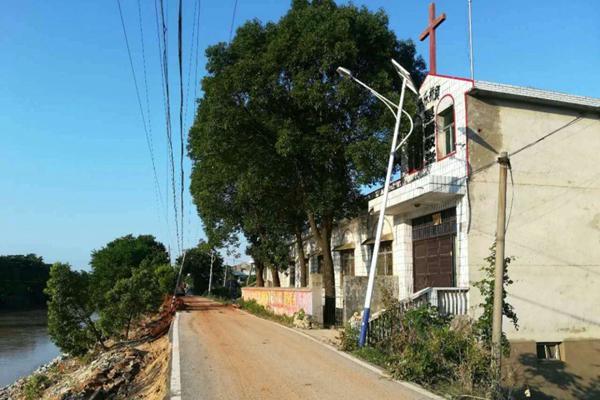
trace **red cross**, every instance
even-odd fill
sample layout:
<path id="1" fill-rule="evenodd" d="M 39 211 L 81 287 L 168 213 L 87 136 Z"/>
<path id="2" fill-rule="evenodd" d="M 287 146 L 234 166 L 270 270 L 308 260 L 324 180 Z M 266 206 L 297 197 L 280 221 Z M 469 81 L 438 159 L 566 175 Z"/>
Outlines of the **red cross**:
<path id="1" fill-rule="evenodd" d="M 432 2 L 429 6 L 429 25 L 423 32 L 420 36 L 420 41 L 424 41 L 429 35 L 429 51 L 430 61 L 429 66 L 430 68 L 429 73 L 436 74 L 436 39 L 435 30 L 446 18 L 445 12 L 436 18 L 435 15 L 435 3 Z"/>

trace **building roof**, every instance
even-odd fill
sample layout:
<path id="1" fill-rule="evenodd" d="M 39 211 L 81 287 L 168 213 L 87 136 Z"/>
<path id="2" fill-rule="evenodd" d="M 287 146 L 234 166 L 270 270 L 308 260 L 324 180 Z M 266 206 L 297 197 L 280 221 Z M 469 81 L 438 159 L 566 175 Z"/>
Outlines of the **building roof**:
<path id="1" fill-rule="evenodd" d="M 475 81 L 473 87 L 469 93 L 473 95 L 490 96 L 498 98 L 502 98 L 518 100 L 534 103 L 573 108 L 582 110 L 600 112 L 600 99 L 596 98 L 572 95 L 563 93 L 524 87 L 481 81 Z"/>

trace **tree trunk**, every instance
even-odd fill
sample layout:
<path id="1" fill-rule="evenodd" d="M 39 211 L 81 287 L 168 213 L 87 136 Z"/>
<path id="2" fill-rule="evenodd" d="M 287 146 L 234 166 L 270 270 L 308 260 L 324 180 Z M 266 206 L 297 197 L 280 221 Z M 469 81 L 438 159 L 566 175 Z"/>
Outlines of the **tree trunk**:
<path id="1" fill-rule="evenodd" d="M 125 340 L 128 340 L 129 336 L 130 327 L 132 318 L 132 316 L 131 315 L 128 319 L 126 330 Z"/>
<path id="2" fill-rule="evenodd" d="M 92 332 L 92 333 L 96 339 L 96 341 L 100 344 L 103 349 L 103 350 L 107 350 L 108 348 L 105 344 L 102 336 L 98 329 L 96 327 L 94 323 L 91 319 L 92 318 L 86 318 L 87 324 L 90 328 Z"/>
<path id="3" fill-rule="evenodd" d="M 273 287 L 279 287 L 281 286 L 280 281 L 278 270 L 279 269 L 275 266 L 271 266 L 271 271 L 273 279 Z"/>
<path id="4" fill-rule="evenodd" d="M 312 233 L 317 240 L 319 246 L 322 252 L 323 260 L 322 271 L 323 279 L 323 283 L 325 291 L 324 318 L 324 325 L 335 324 L 335 283 L 333 261 L 330 248 L 333 221 L 333 217 L 325 215 L 322 218 L 321 224 L 318 226 L 312 213 L 309 213 L 308 215 Z"/>
<path id="5" fill-rule="evenodd" d="M 264 264 L 261 262 L 255 261 L 256 271 L 256 286 L 259 287 L 264 287 L 264 276 L 263 278 Z"/>
<path id="6" fill-rule="evenodd" d="M 300 229 L 297 229 L 295 234 L 296 238 L 297 255 L 299 259 L 300 273 L 300 287 L 304 287 L 308 286 L 308 270 L 306 261 L 305 256 L 303 243 L 302 238 L 302 233 Z"/>

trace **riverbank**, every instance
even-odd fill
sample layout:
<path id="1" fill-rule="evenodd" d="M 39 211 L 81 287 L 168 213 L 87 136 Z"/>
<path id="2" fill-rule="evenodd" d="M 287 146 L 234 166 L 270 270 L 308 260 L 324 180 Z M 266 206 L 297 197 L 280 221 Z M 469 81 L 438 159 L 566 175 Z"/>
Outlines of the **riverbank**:
<path id="1" fill-rule="evenodd" d="M 0 400 L 37 400 L 54 399 L 71 400 L 92 398 L 94 395 L 98 398 L 162 400 L 166 396 L 169 353 L 170 346 L 167 335 L 156 339 L 115 346 L 106 351 L 96 353 L 85 358 L 62 356 L 39 368 L 32 374 L 0 390 Z"/>
<path id="2" fill-rule="evenodd" d="M 31 374 L 11 384 L 0 389 L 0 400 L 76 400 L 92 398 L 97 399 L 137 399 L 160 400 L 165 398 L 167 391 L 168 366 L 170 354 L 170 344 L 166 333 L 173 314 L 167 310 L 143 320 L 131 333 L 131 340 L 124 342 L 107 342 L 108 348 L 104 350 L 97 348 L 82 357 L 61 356 L 40 367 Z"/>

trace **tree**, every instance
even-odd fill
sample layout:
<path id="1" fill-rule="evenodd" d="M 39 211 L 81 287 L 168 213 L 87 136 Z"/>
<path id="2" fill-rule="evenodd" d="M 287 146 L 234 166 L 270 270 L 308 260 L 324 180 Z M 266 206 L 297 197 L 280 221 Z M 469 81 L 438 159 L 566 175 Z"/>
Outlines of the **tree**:
<path id="1" fill-rule="evenodd" d="M 158 266 L 154 269 L 154 273 L 159 289 L 160 293 L 164 295 L 172 294 L 175 288 L 177 278 L 178 270 L 172 267 L 171 265 L 166 264 Z"/>
<path id="2" fill-rule="evenodd" d="M 132 275 L 134 270 L 144 263 L 148 267 L 153 267 L 169 263 L 169 257 L 164 245 L 156 240 L 153 235 L 142 235 L 135 237 L 132 235 L 127 235 L 114 240 L 110 242 L 104 247 L 98 250 L 94 250 L 91 256 L 92 278 L 94 282 L 93 288 L 96 299 L 99 303 L 103 303 L 105 294 L 113 288 L 119 280 L 128 278 Z"/>
<path id="3" fill-rule="evenodd" d="M 48 299 L 44 292 L 44 288 L 49 277 L 50 265 L 43 262 L 43 258 L 33 254 L 26 255 L 12 255 L 0 256 L 0 309 L 44 308 Z"/>
<path id="4" fill-rule="evenodd" d="M 192 194 L 209 232 L 247 231 L 240 222 L 249 210 L 262 229 L 250 233 L 257 236 L 273 227 L 272 216 L 287 208 L 301 212 L 323 254 L 323 278 L 328 316 L 335 305 L 335 284 L 330 244 L 334 220 L 354 215 L 362 205 L 361 186 L 383 181 L 394 122 L 387 109 L 362 88 L 339 77 L 335 69 L 342 64 L 383 94 L 394 100 L 398 97 L 401 82 L 389 60 L 396 59 L 411 72 L 415 81 L 419 84 L 423 77 L 424 64 L 411 41 L 398 41 L 388 26 L 388 19 L 383 11 L 374 12 L 351 5 L 338 5 L 332 0 L 294 0 L 290 11 L 277 23 L 248 22 L 238 29 L 235 37 L 229 44 L 221 43 L 207 49 L 207 74 L 201 83 L 205 95 L 199 101 L 196 121 L 190 133 L 189 152 L 193 161 Z M 263 200 L 262 191 L 269 186 L 282 195 L 281 202 L 271 203 Z M 415 107 L 414 99 L 409 97 L 405 105 L 409 110 Z M 248 198 L 253 199 L 249 208 L 239 206 Z M 256 186 L 247 184 L 258 180 L 262 182 Z M 404 124 L 401 132 L 407 132 Z"/>
<path id="5" fill-rule="evenodd" d="M 161 302 L 164 292 L 162 292 L 156 275 L 153 270 L 141 267 L 133 271 L 132 275 L 128 278 L 120 279 L 110 291 L 105 296 L 106 301 L 100 312 L 100 325 L 107 336 L 118 337 L 122 335 L 127 341 L 129 334 L 131 324 L 144 314 L 157 309 Z"/>
<path id="6" fill-rule="evenodd" d="M 96 342 L 105 348 L 103 336 L 92 318 L 95 308 L 91 293 L 90 275 L 85 272 L 71 271 L 69 264 L 55 263 L 50 270 L 50 275 L 45 292 L 49 297 L 48 308 L 48 328 L 49 334 L 54 343 L 63 351 L 73 355 L 84 355 Z"/>
<path id="7" fill-rule="evenodd" d="M 183 274 L 190 273 L 192 278 L 194 293 L 201 294 L 208 290 L 210 273 L 211 255 L 210 251 L 204 243 L 198 246 L 187 250 L 185 256 L 185 262 L 183 266 Z M 223 259 L 216 251 L 214 254 L 212 280 L 213 286 L 223 281 Z M 181 265 L 182 257 L 178 257 L 177 264 Z"/>

